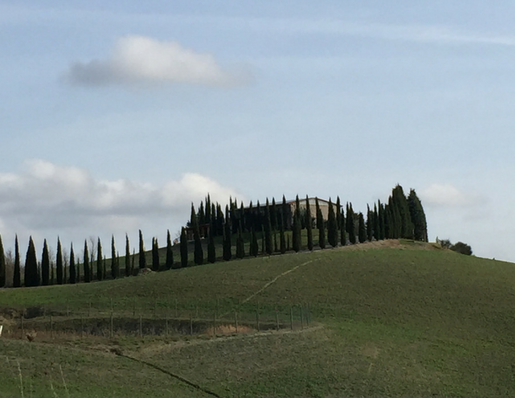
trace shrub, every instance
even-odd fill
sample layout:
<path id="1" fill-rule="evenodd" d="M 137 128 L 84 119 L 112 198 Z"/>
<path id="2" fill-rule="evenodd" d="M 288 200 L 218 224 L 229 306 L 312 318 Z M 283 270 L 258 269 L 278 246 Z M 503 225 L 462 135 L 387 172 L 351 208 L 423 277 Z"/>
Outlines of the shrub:
<path id="1" fill-rule="evenodd" d="M 470 246 L 462 242 L 457 242 L 457 243 L 451 246 L 450 249 L 456 252 L 467 255 L 471 255 L 472 254 L 472 250 Z"/>

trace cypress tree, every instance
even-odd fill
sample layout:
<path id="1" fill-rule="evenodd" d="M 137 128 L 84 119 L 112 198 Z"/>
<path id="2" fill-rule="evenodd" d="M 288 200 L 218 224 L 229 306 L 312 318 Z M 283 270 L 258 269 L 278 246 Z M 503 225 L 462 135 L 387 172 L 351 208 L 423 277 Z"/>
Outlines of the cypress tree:
<path id="1" fill-rule="evenodd" d="M 113 279 L 115 279 L 119 277 L 120 266 L 119 265 L 119 257 L 115 247 L 115 240 L 114 235 L 112 235 L 111 248 L 111 275 Z"/>
<path id="2" fill-rule="evenodd" d="M 408 203 L 411 219 L 413 223 L 413 236 L 415 240 L 427 242 L 428 240 L 427 228 L 427 224 L 425 214 L 421 203 L 414 189 L 411 189 L 408 198 Z"/>
<path id="3" fill-rule="evenodd" d="M 36 252 L 34 242 L 31 236 L 29 239 L 29 244 L 26 256 L 25 267 L 25 278 L 24 283 L 26 287 L 30 287 L 39 286 L 40 282 L 39 274 L 38 270 Z"/>
<path id="4" fill-rule="evenodd" d="M 399 235 L 398 237 L 410 239 L 413 239 L 413 232 L 414 228 L 410 213 L 407 197 L 405 195 L 401 186 L 397 185 L 392 191 L 393 204 L 395 208 L 398 212 L 399 228 Z"/>
<path id="5" fill-rule="evenodd" d="M 305 214 L 306 220 L 307 244 L 308 250 L 312 251 L 313 249 L 313 236 L 312 232 L 313 222 L 308 195 L 306 195 L 306 210 Z"/>
<path id="6" fill-rule="evenodd" d="M 146 268 L 146 260 L 144 242 L 142 232 L 143 231 L 139 230 L 139 268 L 141 269 Z"/>
<path id="7" fill-rule="evenodd" d="M 41 265 L 42 281 L 42 285 L 45 286 L 49 285 L 50 273 L 50 265 L 49 252 L 47 242 L 45 238 L 44 240 Z"/>
<path id="8" fill-rule="evenodd" d="M 84 282 L 87 283 L 91 282 L 91 272 L 89 260 L 89 256 L 87 240 L 85 240 L 84 249 L 83 268 L 84 266 Z"/>
<path id="9" fill-rule="evenodd" d="M 226 262 L 227 261 L 231 260 L 232 256 L 232 252 L 231 231 L 231 227 L 229 222 L 226 222 L 224 226 L 223 245 L 223 258 Z"/>
<path id="10" fill-rule="evenodd" d="M 171 237 L 170 232 L 171 231 L 167 230 L 167 245 L 166 256 L 166 260 L 165 265 L 166 263 L 166 269 L 169 270 L 174 267 L 173 251 Z M 209 199 L 209 194 L 207 199 L 208 201 Z M 210 230 L 211 232 L 211 227 Z"/>
<path id="11" fill-rule="evenodd" d="M 101 243 L 100 238 L 98 238 L 97 243 L 97 257 L 96 262 L 97 276 L 97 280 L 101 281 L 101 280 L 105 279 L 103 277 L 104 273 L 103 264 L 103 260 L 102 247 Z"/>
<path id="12" fill-rule="evenodd" d="M 208 262 L 211 263 L 215 263 L 216 261 L 216 251 L 214 239 L 214 229 L 212 224 L 211 223 L 209 230 L 208 252 Z"/>
<path id="13" fill-rule="evenodd" d="M 20 258 L 19 247 L 18 238 L 16 234 L 15 239 L 15 257 L 14 266 L 13 283 L 13 287 L 21 287 L 21 275 Z"/>
<path id="14" fill-rule="evenodd" d="M 52 261 L 50 265 L 51 274 L 50 281 L 50 285 L 55 285 L 55 269 L 54 264 Z"/>
<path id="15" fill-rule="evenodd" d="M 378 215 L 379 235 L 379 240 L 383 240 L 386 239 L 385 222 L 385 216 L 384 207 L 378 199 Z"/>
<path id="16" fill-rule="evenodd" d="M 364 218 L 363 214 L 360 212 L 358 216 L 358 238 L 360 243 L 362 243 L 366 242 L 367 238 L 367 233 Z"/>
<path id="17" fill-rule="evenodd" d="M 284 216 L 282 212 L 281 211 L 279 216 L 280 220 L 280 253 L 283 254 L 286 252 L 286 246 L 285 233 Z"/>
<path id="18" fill-rule="evenodd" d="M 71 244 L 70 251 L 70 259 L 69 284 L 73 284 L 77 283 L 77 275 L 75 261 L 75 257 L 74 253 L 73 244 Z"/>
<path id="19" fill-rule="evenodd" d="M 272 201 L 270 211 L 270 218 L 272 230 L 275 231 L 279 229 L 278 226 L 277 208 L 276 205 L 275 198 L 272 198 Z"/>
<path id="20" fill-rule="evenodd" d="M 63 283 L 63 278 L 64 274 L 63 269 L 63 257 L 61 243 L 59 237 L 58 238 L 57 244 L 56 263 L 56 280 L 57 284 L 62 285 Z"/>
<path id="21" fill-rule="evenodd" d="M 269 201 L 266 198 L 265 217 L 264 221 L 265 241 L 265 250 L 268 255 L 271 255 L 273 251 L 272 242 L 271 220 Z"/>
<path id="22" fill-rule="evenodd" d="M 236 257 L 240 259 L 244 258 L 245 254 L 244 245 L 244 239 L 243 239 L 241 227 L 239 228 L 238 229 L 238 233 L 236 245 Z"/>
<path id="23" fill-rule="evenodd" d="M 152 270 L 155 271 L 159 271 L 160 264 L 159 253 L 158 239 L 154 237 L 152 240 Z"/>
<path id="24" fill-rule="evenodd" d="M 355 244 L 356 242 L 355 225 L 354 221 L 355 217 L 354 216 L 354 212 L 351 204 L 347 203 L 347 209 L 346 214 L 347 212 L 346 223 L 346 232 L 347 230 L 349 240 L 351 244 Z"/>
<path id="25" fill-rule="evenodd" d="M 180 247 L 181 263 L 181 267 L 187 267 L 188 265 L 188 245 L 186 233 L 184 228 L 183 226 L 181 230 L 180 241 Z"/>
<path id="26" fill-rule="evenodd" d="M 4 287 L 6 284 L 6 267 L 5 254 L 2 239 L 0 234 L 0 288 Z"/>
<path id="27" fill-rule="evenodd" d="M 376 203 L 374 203 L 373 216 L 374 228 L 373 226 L 374 232 L 373 230 L 373 235 L 376 241 L 380 240 L 380 222 L 378 209 Z"/>
<path id="28" fill-rule="evenodd" d="M 335 210 L 336 220 L 337 229 L 339 232 L 342 224 L 341 215 L 341 204 L 339 196 L 337 196 L 337 198 L 335 206 L 336 212 Z"/>
<path id="29" fill-rule="evenodd" d="M 255 229 L 251 229 L 251 255 L 255 257 L 258 255 L 259 247 L 257 236 L 257 235 L 254 230 Z"/>
<path id="30" fill-rule="evenodd" d="M 291 207 L 288 206 L 286 202 L 285 196 L 283 194 L 282 200 L 281 211 L 283 218 L 285 231 L 291 229 L 292 225 L 292 221 L 291 217 L 292 217 L 291 211 Z"/>
<path id="31" fill-rule="evenodd" d="M 336 247 L 338 244 L 338 238 L 337 221 L 336 216 L 333 205 L 331 199 L 329 199 L 328 219 L 327 224 L 327 240 L 329 244 L 333 247 Z"/>
<path id="32" fill-rule="evenodd" d="M 325 229 L 323 215 L 320 207 L 319 204 L 318 198 L 316 196 L 315 201 L 316 215 L 317 225 L 319 237 L 318 242 L 319 240 L 319 246 L 321 249 L 325 249 Z"/>
<path id="33" fill-rule="evenodd" d="M 295 210 L 293 215 L 292 238 L 292 247 L 295 252 L 300 251 L 301 247 L 301 227 L 302 225 L 300 207 L 300 203 L 298 195 L 296 197 L 296 205 Z"/>
<path id="34" fill-rule="evenodd" d="M 191 206 L 191 228 L 193 228 L 194 238 L 194 263 L 197 265 L 203 265 L 203 252 L 200 235 L 199 226 L 199 221 L 197 218 L 193 204 Z"/>
<path id="35" fill-rule="evenodd" d="M 130 247 L 128 235 L 126 232 L 126 237 L 125 256 L 125 274 L 127 277 L 131 275 L 132 275 L 131 264 L 130 251 Z"/>
<path id="36" fill-rule="evenodd" d="M 367 203 L 367 213 L 366 228 L 366 232 L 368 241 L 372 241 L 373 240 L 374 222 L 374 217 L 372 212 L 370 209 L 369 205 Z"/>
<path id="37" fill-rule="evenodd" d="M 346 223 L 344 211 L 342 207 L 340 206 L 337 211 L 338 211 L 339 215 L 340 231 L 340 242 L 342 246 L 346 246 L 347 242 Z"/>

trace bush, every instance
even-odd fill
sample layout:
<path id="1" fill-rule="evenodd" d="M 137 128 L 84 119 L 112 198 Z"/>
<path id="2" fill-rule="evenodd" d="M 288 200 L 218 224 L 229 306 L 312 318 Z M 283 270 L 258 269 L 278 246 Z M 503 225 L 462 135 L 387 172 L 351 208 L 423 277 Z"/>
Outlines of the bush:
<path id="1" fill-rule="evenodd" d="M 450 249 L 461 254 L 470 255 L 472 254 L 472 250 L 470 246 L 462 242 L 457 242 L 457 243 L 451 246 Z"/>

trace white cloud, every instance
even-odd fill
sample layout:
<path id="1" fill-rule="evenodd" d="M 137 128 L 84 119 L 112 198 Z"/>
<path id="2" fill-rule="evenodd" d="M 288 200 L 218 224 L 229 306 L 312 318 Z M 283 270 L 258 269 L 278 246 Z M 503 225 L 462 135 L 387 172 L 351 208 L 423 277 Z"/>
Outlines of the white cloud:
<path id="1" fill-rule="evenodd" d="M 167 228 L 174 232 L 189 219 L 191 202 L 197 205 L 209 193 L 213 201 L 225 205 L 230 196 L 241 198 L 235 190 L 221 185 L 208 177 L 193 173 L 184 174 L 180 180 L 168 182 L 160 186 L 131 180 L 97 180 L 85 170 L 79 168 L 59 166 L 44 160 L 27 161 L 20 173 L 0 173 L 0 219 L 1 233 L 4 238 L 18 233 L 24 236 L 32 235 L 41 240 L 45 237 L 52 242 L 57 235 L 79 243 L 91 235 L 109 238 L 111 234 L 124 236 L 125 232 L 132 233 L 140 229 L 154 236 L 160 236 L 162 241 Z"/>
<path id="2" fill-rule="evenodd" d="M 480 196 L 474 193 L 466 193 L 460 190 L 451 184 L 441 184 L 435 183 L 422 190 L 419 194 L 424 205 L 443 207 L 451 207 L 472 206 L 484 203 L 484 199 Z"/>
<path id="3" fill-rule="evenodd" d="M 131 84 L 185 83 L 190 84 L 220 86 L 230 86 L 242 84 L 248 80 L 248 76 L 243 72 L 229 71 L 223 70 L 212 55 L 199 53 L 182 47 L 178 42 L 172 41 L 164 42 L 141 36 L 125 36 L 118 40 L 109 58 L 105 60 L 93 60 L 85 63 L 77 62 L 70 66 L 65 76 L 67 81 L 75 84 L 86 85 Z"/>

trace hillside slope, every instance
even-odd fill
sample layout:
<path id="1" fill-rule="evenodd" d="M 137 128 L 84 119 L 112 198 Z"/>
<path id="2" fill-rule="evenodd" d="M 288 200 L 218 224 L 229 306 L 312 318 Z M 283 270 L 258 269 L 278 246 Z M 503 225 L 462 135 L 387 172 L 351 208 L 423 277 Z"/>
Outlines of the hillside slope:
<path id="1" fill-rule="evenodd" d="M 36 342 L 28 347 L 28 342 L 0 339 L 0 348 L 11 365 L 10 371 L 0 370 L 12 391 L 19 390 L 15 361 L 19 361 L 22 369 L 31 369 L 29 380 L 48 392 L 48 376 L 41 371 L 60 360 L 72 396 L 118 396 L 132 390 L 130 396 L 165 396 L 167 391 L 175 396 L 208 396 L 146 365 L 106 352 L 111 348 L 185 378 L 223 397 L 266 397 L 453 396 L 460 397 L 515 396 L 513 364 L 515 360 L 515 267 L 511 264 L 461 255 L 436 249 L 432 245 L 392 241 L 380 247 L 369 245 L 219 263 L 118 280 L 73 286 L 4 290 L 0 292 L 0 306 L 46 305 L 52 307 L 82 308 L 90 303 L 100 306 L 112 301 L 115 308 L 134 303 L 152 302 L 154 307 L 205 310 L 216 307 L 219 312 L 259 308 L 263 312 L 286 309 L 293 304 L 308 304 L 315 322 L 303 330 L 242 334 L 212 338 L 138 338 L 122 337 L 97 341 Z M 151 395 L 145 382 L 130 375 L 136 371 L 144 371 L 154 389 Z M 101 375 L 97 391 L 91 384 L 91 374 Z M 108 394 L 109 379 L 114 391 Z"/>

